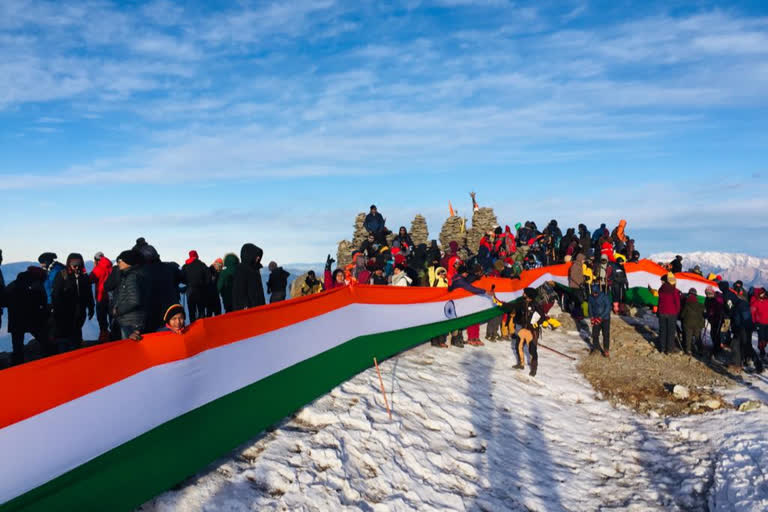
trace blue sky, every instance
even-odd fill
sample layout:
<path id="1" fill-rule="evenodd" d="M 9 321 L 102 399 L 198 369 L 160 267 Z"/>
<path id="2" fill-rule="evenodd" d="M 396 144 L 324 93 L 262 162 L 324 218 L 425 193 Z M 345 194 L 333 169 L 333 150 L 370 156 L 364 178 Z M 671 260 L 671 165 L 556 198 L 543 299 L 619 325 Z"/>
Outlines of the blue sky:
<path id="1" fill-rule="evenodd" d="M 461 213 L 469 213 L 468 191 L 475 190 L 482 205 L 493 206 L 503 223 L 558 218 L 562 225 L 628 220 L 642 253 L 704 249 L 768 254 L 768 5 L 764 2 L 510 2 L 502 0 L 222 2 L 49 2 L 9 0 L 0 2 L 0 178 L 2 233 L 0 242 L 6 261 L 33 259 L 42 251 L 116 254 L 142 235 L 167 259 L 181 260 L 194 247 L 207 262 L 250 241 L 265 248 L 265 259 L 283 262 L 319 261 L 350 233 L 355 214 L 376 202 L 392 228 L 409 223 L 416 212 L 426 214 L 432 235 L 437 236 L 451 200 Z"/>

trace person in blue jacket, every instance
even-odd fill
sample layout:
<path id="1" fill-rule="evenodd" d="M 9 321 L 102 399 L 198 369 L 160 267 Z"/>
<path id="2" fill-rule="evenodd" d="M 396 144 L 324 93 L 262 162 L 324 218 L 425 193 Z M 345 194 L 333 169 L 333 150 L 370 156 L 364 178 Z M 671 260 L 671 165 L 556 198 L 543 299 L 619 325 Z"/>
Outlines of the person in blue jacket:
<path id="1" fill-rule="evenodd" d="M 602 291 L 599 285 L 593 284 L 591 288 L 591 294 L 588 300 L 588 310 L 592 326 L 592 346 L 590 353 L 600 351 L 604 357 L 609 357 L 610 337 L 610 318 L 612 306 L 611 299 L 606 293 Z M 599 339 L 601 331 L 603 336 L 603 348 L 600 347 Z"/>

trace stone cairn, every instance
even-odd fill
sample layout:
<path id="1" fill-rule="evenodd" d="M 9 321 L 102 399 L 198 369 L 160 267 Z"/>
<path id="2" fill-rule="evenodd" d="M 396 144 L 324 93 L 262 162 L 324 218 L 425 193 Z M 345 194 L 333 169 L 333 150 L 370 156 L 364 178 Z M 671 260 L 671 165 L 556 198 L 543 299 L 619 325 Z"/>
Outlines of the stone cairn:
<path id="1" fill-rule="evenodd" d="M 444 251 L 448 251 L 450 242 L 455 240 L 461 248 L 467 235 L 465 228 L 465 219 L 459 216 L 454 215 L 447 218 L 442 227 L 439 237 L 441 247 Z"/>
<path id="2" fill-rule="evenodd" d="M 290 292 L 290 298 L 295 298 L 301 296 L 301 287 L 304 285 L 308 272 L 302 274 L 295 279 L 294 280 L 291 285 Z M 315 276 L 321 281 L 323 280 L 323 276 Z"/>
<path id="3" fill-rule="evenodd" d="M 426 219 L 421 214 L 417 214 L 411 224 L 410 234 L 415 245 L 425 244 L 429 245 L 429 234 Z"/>
<path id="4" fill-rule="evenodd" d="M 470 250 L 476 254 L 479 247 L 480 240 L 485 233 L 492 230 L 499 223 L 492 208 L 483 207 L 473 212 L 471 228 L 467 232 L 467 243 Z"/>

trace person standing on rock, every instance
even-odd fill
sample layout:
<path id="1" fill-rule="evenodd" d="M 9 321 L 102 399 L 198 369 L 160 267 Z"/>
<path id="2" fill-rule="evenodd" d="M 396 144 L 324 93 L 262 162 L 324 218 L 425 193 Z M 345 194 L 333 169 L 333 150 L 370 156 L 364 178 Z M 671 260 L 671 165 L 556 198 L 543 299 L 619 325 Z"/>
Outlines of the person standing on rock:
<path id="1" fill-rule="evenodd" d="M 603 291 L 599 285 L 593 284 L 591 288 L 591 294 L 588 300 L 588 309 L 592 327 L 592 346 L 589 353 L 599 351 L 604 357 L 609 358 L 610 338 L 611 300 L 608 294 Z M 603 339 L 603 347 L 600 346 L 599 339 L 601 332 Z"/>
<path id="2" fill-rule="evenodd" d="M 682 272 L 683 266 L 682 264 L 683 258 L 681 255 L 676 255 L 675 259 L 670 262 L 669 265 L 670 271 L 675 274 Z"/>
<path id="3" fill-rule="evenodd" d="M 704 322 L 705 308 L 704 304 L 699 302 L 696 289 L 690 288 L 681 312 L 681 318 L 683 327 L 684 339 L 684 350 L 686 354 L 693 355 L 693 349 L 695 348 L 697 353 L 702 353 L 703 346 L 702 341 L 702 332 L 704 328 Z"/>
<path id="4" fill-rule="evenodd" d="M 284 301 L 286 298 L 287 281 L 290 274 L 281 267 L 278 266 L 276 262 L 272 261 L 267 265 L 270 271 L 270 275 L 267 284 L 267 291 L 270 295 L 270 303 L 274 303 Z"/>
<path id="5" fill-rule="evenodd" d="M 680 293 L 676 288 L 676 278 L 671 272 L 662 277 L 663 283 L 659 289 L 658 294 L 659 337 L 657 345 L 658 350 L 666 354 L 674 353 L 679 351 L 675 341 L 677 326 L 677 320 L 681 310 L 681 300 Z"/>
<path id="6" fill-rule="evenodd" d="M 386 245 L 386 228 L 385 223 L 386 221 L 378 211 L 376 205 L 371 205 L 369 213 L 366 215 L 363 226 L 369 233 L 373 234 L 377 242 L 382 245 Z"/>

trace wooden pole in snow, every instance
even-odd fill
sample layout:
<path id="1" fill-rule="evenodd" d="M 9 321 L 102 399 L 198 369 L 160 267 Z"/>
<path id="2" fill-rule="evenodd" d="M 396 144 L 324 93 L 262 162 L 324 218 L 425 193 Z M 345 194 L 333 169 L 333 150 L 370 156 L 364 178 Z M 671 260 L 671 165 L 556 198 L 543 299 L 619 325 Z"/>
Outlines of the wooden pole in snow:
<path id="1" fill-rule="evenodd" d="M 388 402 L 384 386 L 383 381 L 377 361 L 376 357 L 374 357 L 373 360 L 376 368 L 380 383 L 380 385 L 384 400 L 385 404 L 390 420 L 392 420 L 392 416 L 390 408 Z"/>

